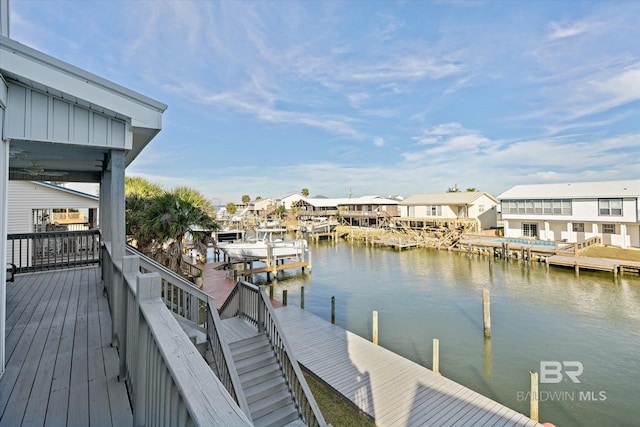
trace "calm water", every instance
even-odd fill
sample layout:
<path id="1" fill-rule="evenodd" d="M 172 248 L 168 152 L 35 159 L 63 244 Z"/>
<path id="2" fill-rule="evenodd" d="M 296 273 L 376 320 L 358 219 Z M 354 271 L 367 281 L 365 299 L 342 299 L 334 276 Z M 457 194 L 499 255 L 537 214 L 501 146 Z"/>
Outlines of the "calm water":
<path id="1" fill-rule="evenodd" d="M 289 304 L 299 304 L 301 286 L 305 286 L 305 309 L 329 321 L 331 296 L 336 296 L 336 323 L 361 336 L 371 340 L 371 311 L 379 311 L 379 344 L 428 368 L 432 366 L 432 338 L 440 339 L 440 367 L 443 375 L 525 414 L 529 414 L 529 402 L 522 397 L 529 389 L 529 371 L 540 371 L 540 361 L 579 361 L 585 366 L 578 385 L 569 380 L 554 384 L 540 384 L 540 419 L 561 426 L 640 426 L 640 278 L 630 275 L 614 280 L 610 274 L 581 272 L 578 278 L 572 270 L 548 269 L 542 264 L 525 265 L 516 261 L 497 261 L 490 268 L 487 258 L 425 249 L 400 252 L 345 243 L 322 243 L 310 245 L 313 252 L 313 273 L 308 275 L 293 271 L 281 276 L 276 288 L 279 299 L 283 289 L 288 289 Z M 481 293 L 484 287 L 491 289 L 492 338 L 486 341 L 483 336 Z M 586 395 L 600 399 L 587 400 Z"/>

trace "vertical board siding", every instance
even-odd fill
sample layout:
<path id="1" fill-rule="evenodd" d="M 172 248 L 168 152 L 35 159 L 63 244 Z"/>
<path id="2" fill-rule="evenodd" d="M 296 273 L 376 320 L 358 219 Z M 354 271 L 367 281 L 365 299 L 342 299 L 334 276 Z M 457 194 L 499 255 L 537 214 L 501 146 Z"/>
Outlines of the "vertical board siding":
<path id="1" fill-rule="evenodd" d="M 35 90 L 9 82 L 7 111 L 8 115 L 7 127 L 5 136 L 11 139 L 88 144 L 99 146 L 125 148 L 126 140 L 126 127 L 123 121 Z"/>

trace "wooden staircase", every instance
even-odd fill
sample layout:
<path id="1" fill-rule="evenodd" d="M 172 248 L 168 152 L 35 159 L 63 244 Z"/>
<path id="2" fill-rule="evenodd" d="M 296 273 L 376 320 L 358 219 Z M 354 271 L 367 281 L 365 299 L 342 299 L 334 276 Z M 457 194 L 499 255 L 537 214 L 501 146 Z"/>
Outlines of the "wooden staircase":
<path id="1" fill-rule="evenodd" d="M 299 415 L 287 382 L 269 341 L 266 335 L 260 334 L 250 338 L 246 338 L 229 344 L 233 360 L 251 413 L 251 417 L 255 426 L 284 426 L 299 420 Z"/>

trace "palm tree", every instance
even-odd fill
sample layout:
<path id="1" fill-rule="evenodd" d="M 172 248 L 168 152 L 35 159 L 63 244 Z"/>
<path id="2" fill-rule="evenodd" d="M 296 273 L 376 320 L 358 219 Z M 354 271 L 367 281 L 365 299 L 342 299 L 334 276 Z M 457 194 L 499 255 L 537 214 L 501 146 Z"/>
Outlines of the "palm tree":
<path id="1" fill-rule="evenodd" d="M 237 211 L 237 207 L 234 203 L 230 202 L 226 205 L 226 210 L 228 214 L 232 215 L 236 213 Z"/>
<path id="2" fill-rule="evenodd" d="M 164 191 L 160 186 L 140 177 L 133 177 L 125 176 L 125 213 L 126 223 L 125 221 L 126 234 L 130 243 L 135 243 L 139 250 L 146 252 L 153 241 L 149 240 L 142 234 L 141 229 L 144 218 L 144 213 L 152 202 L 154 197 L 161 195 Z"/>
<path id="3" fill-rule="evenodd" d="M 202 253 L 206 253 L 206 248 L 212 232 L 218 228 L 213 216 L 207 211 L 211 204 L 199 193 L 195 190 L 182 187 L 153 198 L 152 202 L 144 214 L 144 220 L 141 230 L 144 236 L 153 240 L 152 254 L 155 259 L 173 271 L 180 272 L 185 238 L 189 233 L 193 241 L 195 248 Z"/>
<path id="4" fill-rule="evenodd" d="M 308 188 L 302 188 L 301 192 L 302 196 L 307 197 L 309 196 L 309 192 Z"/>
<path id="5" fill-rule="evenodd" d="M 470 187 L 466 189 L 466 192 L 477 192 L 477 189 L 474 187 Z"/>
<path id="6" fill-rule="evenodd" d="M 243 204 L 248 204 L 251 200 L 250 196 L 248 195 L 243 195 L 241 199 Z"/>

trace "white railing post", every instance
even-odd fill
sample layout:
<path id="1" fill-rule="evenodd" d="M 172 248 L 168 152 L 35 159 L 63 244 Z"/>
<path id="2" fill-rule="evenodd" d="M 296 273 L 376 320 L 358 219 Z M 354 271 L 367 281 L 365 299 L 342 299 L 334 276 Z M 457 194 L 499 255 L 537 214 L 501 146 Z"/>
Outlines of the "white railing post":
<path id="1" fill-rule="evenodd" d="M 126 276 L 139 271 L 140 262 L 138 256 L 124 256 L 123 258 L 122 285 L 120 302 L 121 304 L 120 318 L 121 322 L 120 327 L 118 330 L 119 340 L 119 381 L 126 381 L 128 376 L 127 361 L 127 354 L 128 350 L 127 345 L 128 339 L 128 300 L 129 296 L 128 287 Z"/>
<path id="2" fill-rule="evenodd" d="M 146 415 L 147 393 L 153 390 L 148 390 L 147 377 L 147 363 L 149 354 L 149 342 L 151 338 L 149 328 L 143 315 L 140 309 L 140 303 L 145 300 L 160 297 L 161 280 L 159 273 L 149 273 L 147 274 L 137 273 L 136 278 L 136 304 L 138 308 L 138 330 L 137 359 L 135 373 L 133 404 L 133 425 L 137 427 L 146 425 Z"/>

